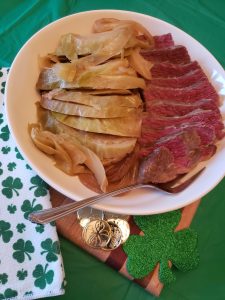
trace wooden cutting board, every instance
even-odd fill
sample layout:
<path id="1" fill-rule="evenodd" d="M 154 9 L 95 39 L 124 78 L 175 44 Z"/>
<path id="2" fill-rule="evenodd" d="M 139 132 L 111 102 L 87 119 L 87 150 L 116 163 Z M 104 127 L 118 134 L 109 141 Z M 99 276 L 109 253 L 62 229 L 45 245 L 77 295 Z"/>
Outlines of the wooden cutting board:
<path id="1" fill-rule="evenodd" d="M 82 229 L 76 216 L 76 213 L 74 213 L 61 219 L 56 222 L 57 229 L 60 235 L 66 238 L 76 245 L 83 249 L 101 261 L 114 269 L 129 279 L 135 282 L 141 286 L 147 291 L 156 296 L 159 296 L 163 288 L 163 284 L 159 281 L 158 274 L 159 266 L 157 265 L 153 272 L 152 272 L 147 276 L 141 279 L 135 279 L 131 277 L 128 273 L 126 269 L 126 264 L 127 258 L 121 246 L 115 250 L 111 251 L 106 251 L 92 248 L 85 244 L 82 239 Z M 181 220 L 176 229 L 176 230 L 180 230 L 189 227 L 200 203 L 200 199 L 182 209 L 182 215 Z M 74 201 L 69 199 L 55 190 L 51 188 L 50 191 L 51 199 L 53 207 L 69 203 Z M 132 215 L 128 220 L 130 227 L 131 234 L 142 234 L 140 230 L 133 221 Z"/>

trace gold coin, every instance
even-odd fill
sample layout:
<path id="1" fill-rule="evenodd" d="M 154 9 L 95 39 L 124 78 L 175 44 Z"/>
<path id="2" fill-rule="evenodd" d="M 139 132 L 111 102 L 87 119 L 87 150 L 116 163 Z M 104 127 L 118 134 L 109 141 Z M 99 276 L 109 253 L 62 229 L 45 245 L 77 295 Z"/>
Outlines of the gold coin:
<path id="1" fill-rule="evenodd" d="M 96 248 L 102 248 L 106 247 L 111 238 L 111 228 L 109 224 L 106 221 L 102 220 L 94 220 L 90 222 L 83 228 L 82 236 L 85 242 L 90 246 Z"/>
<path id="2" fill-rule="evenodd" d="M 122 237 L 122 233 L 119 227 L 113 222 L 108 222 L 111 228 L 111 237 L 106 247 L 103 247 L 104 250 L 113 250 L 119 247 L 121 243 Z"/>
<path id="3" fill-rule="evenodd" d="M 119 228 L 122 234 L 121 244 L 125 243 L 125 242 L 128 238 L 130 234 L 130 226 L 128 222 L 126 220 L 117 218 L 118 219 L 110 219 L 106 221 L 112 223 L 113 223 L 117 225 Z"/>

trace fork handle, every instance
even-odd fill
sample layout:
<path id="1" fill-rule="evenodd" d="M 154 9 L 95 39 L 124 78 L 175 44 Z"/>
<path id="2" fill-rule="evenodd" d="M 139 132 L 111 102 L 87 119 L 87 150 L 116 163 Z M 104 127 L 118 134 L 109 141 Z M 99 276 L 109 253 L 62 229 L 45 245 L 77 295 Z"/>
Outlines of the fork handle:
<path id="1" fill-rule="evenodd" d="M 149 184 L 143 184 L 139 183 L 141 184 L 136 184 L 128 186 L 125 187 L 111 192 L 101 194 L 72 203 L 59 206 L 54 208 L 46 209 L 36 212 L 31 213 L 28 218 L 32 222 L 40 224 L 45 224 L 56 220 L 87 206 L 89 206 L 101 200 L 110 196 L 115 196 L 125 192 L 127 192 L 134 189 L 146 187 L 149 187 Z M 157 189 L 157 187 L 153 186 L 152 187 Z"/>

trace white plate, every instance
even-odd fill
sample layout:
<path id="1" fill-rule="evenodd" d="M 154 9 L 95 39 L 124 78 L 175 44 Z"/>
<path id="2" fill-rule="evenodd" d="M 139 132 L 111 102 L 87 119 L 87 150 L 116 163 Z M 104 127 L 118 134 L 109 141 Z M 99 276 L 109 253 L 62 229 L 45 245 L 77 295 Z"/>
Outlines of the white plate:
<path id="1" fill-rule="evenodd" d="M 56 168 L 51 160 L 38 150 L 32 143 L 27 130 L 28 123 L 36 122 L 36 109 L 34 103 L 39 100 L 39 96 L 35 89 L 35 85 L 39 74 L 38 63 L 38 56 L 53 52 L 61 35 L 70 32 L 82 34 L 90 33 L 91 27 L 94 21 L 99 18 L 106 17 L 112 17 L 120 19 L 131 19 L 142 23 L 154 36 L 171 32 L 176 43 L 186 46 L 192 59 L 198 61 L 208 75 L 211 77 L 218 88 L 220 84 L 219 81 L 225 86 L 224 82 L 225 76 L 224 70 L 214 57 L 198 42 L 190 36 L 176 27 L 161 20 L 145 15 L 137 13 L 125 11 L 107 10 L 100 10 L 98 11 L 91 11 L 74 14 L 58 20 L 45 27 L 34 35 L 22 48 L 16 57 L 11 67 L 6 88 L 6 110 L 9 126 L 21 153 L 36 172 L 51 186 L 60 192 L 73 199 L 77 200 L 94 195 L 94 193 L 82 185 L 77 178 L 68 176 Z M 176 195 L 166 195 L 159 192 L 155 192 L 148 190 L 141 190 L 132 192 L 125 196 L 121 197 L 110 198 L 96 205 L 97 208 L 118 213 L 136 215 L 161 213 L 179 208 L 187 205 L 203 196 L 211 190 L 223 177 L 225 173 L 225 147 L 222 147 L 217 153 L 207 164 L 207 168 L 203 174 L 188 188 L 184 191 Z"/>

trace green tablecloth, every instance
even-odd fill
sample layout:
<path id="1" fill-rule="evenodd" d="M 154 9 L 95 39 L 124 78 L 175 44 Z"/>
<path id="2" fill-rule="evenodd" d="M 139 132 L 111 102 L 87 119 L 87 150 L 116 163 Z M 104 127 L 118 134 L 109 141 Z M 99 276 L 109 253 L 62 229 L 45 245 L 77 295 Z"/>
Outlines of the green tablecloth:
<path id="1" fill-rule="evenodd" d="M 130 10 L 148 14 L 164 20 L 182 29 L 200 41 L 217 59 L 225 67 L 225 0 L 219 0 L 119 0 L 111 0 L 107 1 L 99 0 L 92 1 L 84 0 L 12 0 L 8 1 L 0 0 L 0 66 L 10 66 L 17 52 L 28 38 L 35 32 L 47 24 L 63 16 L 81 11 L 104 8 Z M 224 216 L 225 208 L 225 178 L 214 190 L 205 197 L 197 213 L 192 225 L 199 232 L 199 246 L 201 257 L 200 267 L 196 270 L 185 274 L 176 271 L 177 281 L 169 287 L 165 287 L 159 299 L 185 300 L 210 299 L 219 300 L 225 299 L 225 220 Z M 61 300 L 73 299 L 104 299 L 149 300 L 154 298 L 137 285 L 129 281 L 67 241 L 61 238 L 61 247 L 64 260 L 67 280 L 66 294 L 57 298 Z"/>

